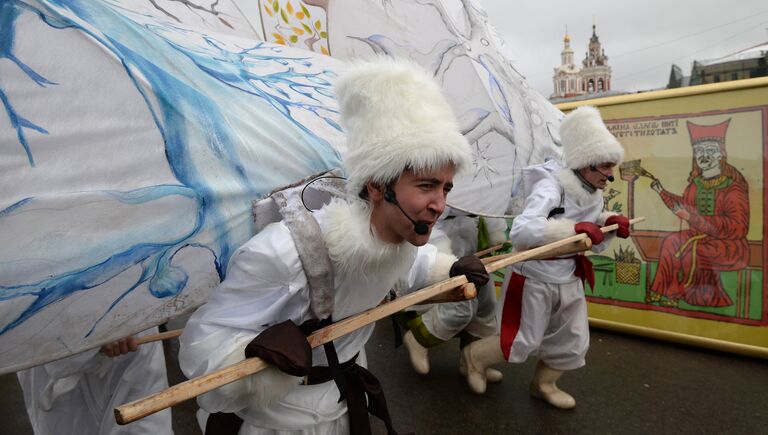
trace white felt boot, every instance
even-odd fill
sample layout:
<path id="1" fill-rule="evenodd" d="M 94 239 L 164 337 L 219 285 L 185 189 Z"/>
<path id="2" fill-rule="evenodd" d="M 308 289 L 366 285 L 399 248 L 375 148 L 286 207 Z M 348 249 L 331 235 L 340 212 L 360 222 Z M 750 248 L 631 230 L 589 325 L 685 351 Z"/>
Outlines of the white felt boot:
<path id="1" fill-rule="evenodd" d="M 403 342 L 408 352 L 412 366 L 417 373 L 421 375 L 425 375 L 429 373 L 430 367 L 428 356 L 428 349 L 424 347 L 417 341 L 412 332 L 409 330 L 403 335 Z"/>
<path id="2" fill-rule="evenodd" d="M 557 387 L 555 382 L 561 377 L 563 371 L 553 369 L 547 366 L 540 360 L 537 364 L 533 379 L 531 383 L 530 390 L 532 396 L 543 400 L 555 407 L 562 409 L 573 409 L 576 405 L 575 399 L 569 394 L 561 390 Z"/>
<path id="3" fill-rule="evenodd" d="M 490 367 L 485 369 L 486 381 L 492 383 L 500 383 L 503 379 L 503 373 L 496 369 Z M 459 369 L 461 375 L 467 377 L 467 366 L 465 354 L 464 352 L 460 352 Z"/>
<path id="4" fill-rule="evenodd" d="M 471 390 L 478 394 L 485 394 L 488 379 L 488 370 L 489 366 L 506 361 L 502 352 L 499 340 L 499 336 L 491 336 L 473 342 L 466 346 L 462 351 L 462 358 L 466 365 L 467 382 Z M 498 372 L 499 376 L 502 373 Z"/>

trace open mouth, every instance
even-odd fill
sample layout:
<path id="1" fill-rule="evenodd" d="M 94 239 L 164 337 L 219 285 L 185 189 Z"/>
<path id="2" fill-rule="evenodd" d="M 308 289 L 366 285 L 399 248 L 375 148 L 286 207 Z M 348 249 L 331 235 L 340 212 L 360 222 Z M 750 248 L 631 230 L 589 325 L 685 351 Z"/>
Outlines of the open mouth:
<path id="1" fill-rule="evenodd" d="M 420 220 L 419 219 L 418 223 L 427 225 L 428 226 L 431 228 L 434 225 L 436 221 Z"/>

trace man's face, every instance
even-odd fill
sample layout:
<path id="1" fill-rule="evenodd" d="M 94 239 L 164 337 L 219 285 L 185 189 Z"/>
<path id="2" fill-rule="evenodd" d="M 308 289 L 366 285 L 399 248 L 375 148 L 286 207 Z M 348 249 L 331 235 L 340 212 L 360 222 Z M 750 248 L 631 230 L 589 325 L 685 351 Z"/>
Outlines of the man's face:
<path id="1" fill-rule="evenodd" d="M 582 177 L 594 187 L 598 189 L 604 189 L 607 185 L 609 176 L 613 176 L 613 171 L 616 165 L 611 162 L 605 162 L 595 166 L 593 170 L 592 167 L 581 168 L 579 171 Z"/>
<path id="2" fill-rule="evenodd" d="M 452 189 L 455 170 L 453 165 L 447 165 L 437 170 L 423 173 L 416 173 L 406 170 L 392 186 L 398 203 L 405 213 L 414 220 L 426 224 L 430 230 L 422 236 L 414 231 L 414 225 L 395 204 L 383 200 L 383 193 L 386 189 L 382 187 L 369 188 L 373 208 L 371 220 L 380 239 L 392 243 L 399 243 L 406 241 L 416 246 L 421 246 L 427 243 L 433 226 L 445 208 L 447 194 Z"/>
<path id="3" fill-rule="evenodd" d="M 719 166 L 722 158 L 722 154 L 718 143 L 713 141 L 699 143 L 693 146 L 693 152 L 696 163 L 702 171 L 705 171 Z"/>

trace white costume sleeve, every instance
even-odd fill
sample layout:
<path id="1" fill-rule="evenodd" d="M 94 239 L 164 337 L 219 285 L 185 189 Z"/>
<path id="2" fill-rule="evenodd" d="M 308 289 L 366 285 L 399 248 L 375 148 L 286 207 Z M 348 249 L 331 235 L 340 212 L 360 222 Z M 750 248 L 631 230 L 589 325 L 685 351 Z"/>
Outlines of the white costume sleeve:
<path id="1" fill-rule="evenodd" d="M 418 248 L 416 258 L 407 276 L 400 280 L 397 286 L 400 294 L 406 294 L 420 289 L 433 283 L 448 279 L 451 266 L 458 260 L 454 255 L 441 252 L 433 245 L 427 244 Z"/>
<path id="2" fill-rule="evenodd" d="M 244 348 L 255 336 L 268 327 L 289 319 L 299 325 L 309 318 L 309 292 L 305 276 L 294 244 L 288 229 L 281 222 L 270 225 L 237 250 L 230 260 L 226 278 L 213 293 L 210 300 L 191 317 L 180 339 L 181 345 L 179 357 L 181 368 L 187 377 L 195 377 L 244 360 Z M 291 386 L 299 382 L 298 378 L 280 373 L 272 373 L 268 370 L 218 389 L 199 397 L 197 402 L 208 412 L 235 412 L 257 402 L 263 405 L 277 398 Z M 270 397 L 258 397 L 263 390 L 274 394 Z M 276 377 L 281 379 L 279 387 L 273 384 Z"/>
<path id="3" fill-rule="evenodd" d="M 169 409 L 150 415 L 128 426 L 119 426 L 114 419 L 114 408 L 168 388 L 165 367 L 165 362 L 162 343 L 157 342 L 140 345 L 138 350 L 113 358 L 101 354 L 97 348 L 53 362 L 17 372 L 31 424 L 36 434 L 89 434 L 112 435 L 129 433 L 172 434 L 171 414 Z M 157 328 L 152 328 L 136 336 L 157 333 Z"/>
<path id="4" fill-rule="evenodd" d="M 561 206 L 562 190 L 556 181 L 552 178 L 545 178 L 538 181 L 533 188 L 531 193 L 525 200 L 523 213 L 514 218 L 510 232 L 510 238 L 516 250 L 522 250 L 543 245 L 550 242 L 563 238 L 563 232 L 569 230 L 571 236 L 573 233 L 573 222 L 565 219 L 553 220 L 546 219 L 553 209 Z"/>

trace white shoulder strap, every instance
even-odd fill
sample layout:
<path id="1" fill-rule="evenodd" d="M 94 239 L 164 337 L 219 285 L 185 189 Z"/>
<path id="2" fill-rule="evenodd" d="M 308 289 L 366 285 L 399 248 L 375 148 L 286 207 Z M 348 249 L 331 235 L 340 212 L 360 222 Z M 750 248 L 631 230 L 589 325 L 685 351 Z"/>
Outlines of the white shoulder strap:
<path id="1" fill-rule="evenodd" d="M 309 210 L 305 202 L 321 203 L 344 194 L 344 186 L 339 178 L 338 171 L 334 170 L 320 175 L 329 178 L 307 185 L 309 181 L 316 179 L 317 175 L 271 193 L 267 198 L 254 203 L 253 208 L 254 219 L 257 232 L 264 228 L 267 224 L 281 220 L 288 227 L 308 281 L 311 298 L 310 305 L 314 315 L 319 319 L 325 319 L 332 315 L 335 287 L 332 264 L 318 223 Z"/>

